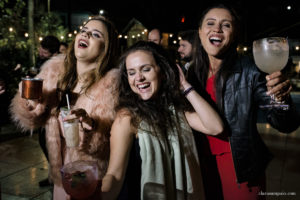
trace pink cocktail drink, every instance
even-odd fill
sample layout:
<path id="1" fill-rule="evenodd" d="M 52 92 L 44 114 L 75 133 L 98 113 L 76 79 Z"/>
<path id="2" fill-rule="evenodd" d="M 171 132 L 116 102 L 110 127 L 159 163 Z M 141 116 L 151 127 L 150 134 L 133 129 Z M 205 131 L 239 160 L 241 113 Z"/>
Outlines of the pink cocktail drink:
<path id="1" fill-rule="evenodd" d="M 72 198 L 73 199 L 93 199 L 96 192 L 97 187 L 99 183 L 98 176 L 98 170 L 97 163 L 92 161 L 74 161 L 76 162 L 69 163 L 63 166 L 61 170 L 63 185 L 64 188 L 67 194 L 68 193 Z"/>

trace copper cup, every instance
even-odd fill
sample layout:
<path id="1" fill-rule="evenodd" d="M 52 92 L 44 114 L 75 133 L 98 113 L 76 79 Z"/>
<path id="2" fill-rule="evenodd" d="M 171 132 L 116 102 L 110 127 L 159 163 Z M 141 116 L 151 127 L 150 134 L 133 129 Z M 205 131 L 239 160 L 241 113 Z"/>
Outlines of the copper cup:
<path id="1" fill-rule="evenodd" d="M 42 97 L 42 93 L 43 79 L 37 78 L 22 78 L 22 98 L 29 99 L 40 99 Z"/>

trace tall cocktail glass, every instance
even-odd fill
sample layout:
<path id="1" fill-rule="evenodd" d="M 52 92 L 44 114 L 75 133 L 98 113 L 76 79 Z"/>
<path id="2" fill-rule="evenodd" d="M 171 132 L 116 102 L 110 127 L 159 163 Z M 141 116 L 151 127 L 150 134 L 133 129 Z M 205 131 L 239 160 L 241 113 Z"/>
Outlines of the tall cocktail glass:
<path id="1" fill-rule="evenodd" d="M 258 68 L 262 71 L 269 74 L 273 73 L 273 72 L 282 70 L 286 65 L 288 60 L 289 51 L 289 47 L 287 39 L 282 37 L 267 37 L 269 38 L 258 39 L 260 40 L 255 40 L 253 43 L 253 54 L 255 62 Z M 271 95 L 271 99 L 270 104 L 259 106 L 262 108 L 268 108 L 277 107 L 285 110 L 289 108 L 289 105 L 284 104 L 284 102 L 279 102 L 281 101 L 276 100 L 275 95 Z"/>

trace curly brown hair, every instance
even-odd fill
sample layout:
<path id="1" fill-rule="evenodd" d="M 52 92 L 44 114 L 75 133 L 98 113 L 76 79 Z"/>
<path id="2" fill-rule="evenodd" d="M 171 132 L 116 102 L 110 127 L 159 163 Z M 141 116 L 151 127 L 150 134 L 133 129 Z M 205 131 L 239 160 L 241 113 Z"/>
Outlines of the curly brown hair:
<path id="1" fill-rule="evenodd" d="M 170 60 L 165 50 L 161 46 L 151 42 L 140 41 L 132 46 L 121 56 L 119 64 L 120 74 L 121 72 L 119 83 L 119 103 L 116 109 L 118 111 L 126 109 L 131 116 L 131 123 L 136 129 L 142 120 L 148 123 L 153 128 L 155 133 L 166 134 L 167 128 L 177 126 L 178 118 L 177 112 L 188 110 L 192 110 L 190 105 L 180 91 L 180 82 L 178 69 L 175 63 Z M 126 66 L 126 59 L 128 56 L 137 51 L 145 51 L 152 55 L 157 65 L 160 69 L 161 76 L 163 80 L 159 89 L 157 97 L 146 100 L 141 99 L 137 94 L 133 92 L 129 84 Z M 176 120 L 172 117 L 174 114 L 170 109 L 170 107 L 174 107 Z"/>

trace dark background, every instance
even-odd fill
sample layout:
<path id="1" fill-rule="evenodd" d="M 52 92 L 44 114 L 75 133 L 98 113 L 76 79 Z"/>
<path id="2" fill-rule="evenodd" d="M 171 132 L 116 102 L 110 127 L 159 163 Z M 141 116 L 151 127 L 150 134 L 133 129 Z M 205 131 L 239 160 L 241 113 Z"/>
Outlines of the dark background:
<path id="1" fill-rule="evenodd" d="M 176 33 L 182 30 L 191 29 L 197 29 L 200 14 L 205 8 L 213 3 L 219 2 L 224 3 L 233 7 L 237 10 L 241 17 L 243 22 L 243 27 L 242 38 L 244 43 L 249 43 L 258 38 L 269 36 L 282 36 L 292 38 L 299 38 L 300 34 L 300 1 L 298 0 L 247 0 L 229 0 L 225 1 L 199 0 L 183 0 L 180 2 L 174 1 L 152 0 L 148 1 L 126 0 L 122 1 L 108 0 L 103 1 L 101 0 L 93 1 L 95 0 L 64 0 L 51 0 L 51 10 L 69 13 L 87 11 L 94 15 L 98 13 L 100 9 L 104 9 L 108 15 L 116 25 L 119 31 L 122 32 L 122 30 L 133 17 L 141 22 L 148 28 L 156 27 L 160 28 L 163 32 Z M 185 23 L 181 22 L 182 17 L 185 17 Z M 291 6 L 291 10 L 286 9 L 289 4 Z"/>

